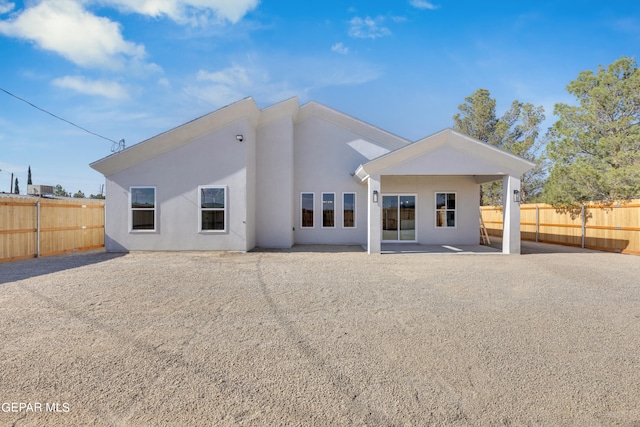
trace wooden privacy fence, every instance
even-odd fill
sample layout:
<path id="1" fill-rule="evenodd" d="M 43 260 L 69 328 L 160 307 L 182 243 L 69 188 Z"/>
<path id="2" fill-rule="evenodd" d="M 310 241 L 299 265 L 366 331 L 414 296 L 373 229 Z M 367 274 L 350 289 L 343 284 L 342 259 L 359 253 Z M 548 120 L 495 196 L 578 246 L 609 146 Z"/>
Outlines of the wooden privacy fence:
<path id="1" fill-rule="evenodd" d="M 594 204 L 588 204 L 572 211 L 558 209 L 546 204 L 521 204 L 521 239 L 539 242 L 559 244 L 599 250 L 640 255 L 640 200 L 633 200 L 627 203 L 614 204 L 610 206 L 605 206 Z M 502 207 L 481 207 L 481 214 L 489 235 L 502 236 Z"/>
<path id="2" fill-rule="evenodd" d="M 104 200 L 86 200 L 53 199 L 22 196 L 0 196 L 0 263 L 20 259 L 56 255 L 68 252 L 88 250 L 104 247 Z"/>

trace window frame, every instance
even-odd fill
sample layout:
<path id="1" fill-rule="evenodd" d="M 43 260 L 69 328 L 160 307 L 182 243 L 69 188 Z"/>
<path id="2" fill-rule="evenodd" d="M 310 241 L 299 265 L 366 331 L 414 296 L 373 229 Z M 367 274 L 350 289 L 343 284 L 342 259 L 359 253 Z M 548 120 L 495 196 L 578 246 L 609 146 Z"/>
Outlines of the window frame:
<path id="1" fill-rule="evenodd" d="M 335 229 L 336 227 L 337 211 L 336 207 L 337 207 L 336 192 L 321 192 L 322 208 L 322 220 L 321 227 L 328 229 Z M 325 195 L 331 195 L 333 199 L 332 201 L 333 207 L 333 226 L 325 226 L 325 214 L 324 216 L 325 211 L 324 206 L 325 208 L 325 198 L 324 200 Z"/>
<path id="2" fill-rule="evenodd" d="M 383 197 L 397 197 L 397 211 L 398 215 L 397 222 L 397 239 L 391 240 L 387 240 L 383 239 L 383 235 L 384 231 L 382 222 L 384 214 L 383 213 L 383 207 L 381 210 L 381 221 L 380 225 L 381 229 L 381 243 L 418 243 L 419 207 L 418 193 L 405 193 L 396 192 L 392 193 L 382 193 L 380 196 L 381 207 L 383 202 Z M 400 201 L 402 197 L 414 197 L 414 239 L 408 240 L 400 239 L 401 225 L 400 213 L 401 205 Z"/>
<path id="3" fill-rule="evenodd" d="M 156 186 L 148 186 L 140 185 L 138 186 L 130 186 L 129 189 L 128 200 L 129 222 L 129 233 L 153 233 L 157 232 L 157 216 L 158 194 Z M 133 208 L 133 197 L 134 189 L 153 189 L 154 193 L 154 201 L 153 208 Z M 153 211 L 153 229 L 134 229 L 133 212 L 136 211 Z"/>
<path id="4" fill-rule="evenodd" d="M 197 196 L 198 224 L 197 222 L 198 233 L 207 234 L 220 234 L 227 233 L 228 225 L 228 186 L 224 185 L 199 185 L 197 191 Z M 202 189 L 220 189 L 224 190 L 224 208 L 206 208 L 202 207 Z M 223 221 L 224 225 L 222 230 L 218 230 L 214 229 L 210 230 L 202 228 L 202 215 L 203 211 L 212 211 L 223 212 L 224 217 Z"/>
<path id="5" fill-rule="evenodd" d="M 436 229 L 457 229 L 458 218 L 457 211 L 458 203 L 457 192 L 447 191 L 436 191 L 434 194 L 434 210 L 435 214 L 434 221 L 434 225 Z M 443 194 L 445 195 L 445 209 L 438 209 L 438 195 Z M 447 226 L 447 212 L 454 212 L 454 226 Z M 445 212 L 444 225 L 438 225 L 438 212 Z M 448 208 L 449 195 L 454 195 L 454 209 Z"/>
<path id="6" fill-rule="evenodd" d="M 357 228 L 357 192 L 342 192 L 342 229 L 353 229 Z M 353 226 L 346 226 L 345 223 L 345 195 L 353 195 Z"/>
<path id="7" fill-rule="evenodd" d="M 314 229 L 316 224 L 315 217 L 315 192 L 300 192 L 300 204 L 299 208 L 300 218 L 300 229 Z M 311 217 L 312 225 L 310 226 L 305 226 L 304 224 L 303 203 L 303 199 L 304 195 L 312 195 L 312 213 Z"/>

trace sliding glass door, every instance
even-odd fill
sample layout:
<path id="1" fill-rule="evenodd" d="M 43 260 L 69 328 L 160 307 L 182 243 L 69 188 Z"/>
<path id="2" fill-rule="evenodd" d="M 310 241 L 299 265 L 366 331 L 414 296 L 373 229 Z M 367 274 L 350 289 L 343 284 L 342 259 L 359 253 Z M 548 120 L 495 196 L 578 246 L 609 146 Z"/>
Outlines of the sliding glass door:
<path id="1" fill-rule="evenodd" d="M 416 195 L 383 195 L 382 198 L 383 205 L 382 210 L 382 241 L 416 241 L 415 221 L 416 213 Z"/>

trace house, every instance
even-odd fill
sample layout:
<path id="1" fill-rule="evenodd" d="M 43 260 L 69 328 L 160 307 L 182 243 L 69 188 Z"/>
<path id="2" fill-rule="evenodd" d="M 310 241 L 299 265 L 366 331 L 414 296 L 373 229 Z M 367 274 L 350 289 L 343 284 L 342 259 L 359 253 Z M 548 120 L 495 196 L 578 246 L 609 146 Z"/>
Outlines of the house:
<path id="1" fill-rule="evenodd" d="M 153 250 L 220 250 L 247 251 L 257 247 L 288 248 L 296 244 L 315 244 L 362 245 L 371 253 L 380 253 L 382 243 L 405 242 L 428 245 L 474 245 L 479 243 L 479 184 L 498 180 L 503 181 L 504 203 L 503 253 L 520 253 L 519 206 L 512 195 L 520 189 L 520 177 L 534 165 L 526 160 L 449 129 L 412 142 L 316 102 L 301 105 L 295 97 L 260 110 L 252 98 L 246 98 L 90 164 L 106 177 L 106 247 L 108 251 Z"/>

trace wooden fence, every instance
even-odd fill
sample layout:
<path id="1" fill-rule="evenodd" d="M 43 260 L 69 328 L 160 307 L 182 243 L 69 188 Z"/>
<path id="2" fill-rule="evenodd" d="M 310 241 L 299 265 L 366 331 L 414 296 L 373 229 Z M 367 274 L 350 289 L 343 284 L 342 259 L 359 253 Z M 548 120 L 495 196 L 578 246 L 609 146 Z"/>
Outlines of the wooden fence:
<path id="1" fill-rule="evenodd" d="M 69 252 L 88 250 L 104 247 L 104 200 L 94 200 L 80 199 L 76 200 L 39 198 L 26 196 L 0 196 L 0 263 L 20 259 L 56 255 Z"/>
<path id="2" fill-rule="evenodd" d="M 627 203 L 615 204 L 611 206 L 603 206 L 595 204 L 588 204 L 574 211 L 560 210 L 545 204 L 521 204 L 521 239 L 526 240 L 574 246 L 599 250 L 640 255 L 640 200 L 634 200 Z M 482 218 L 489 234 L 498 236 L 502 236 L 502 207 L 481 207 Z"/>

